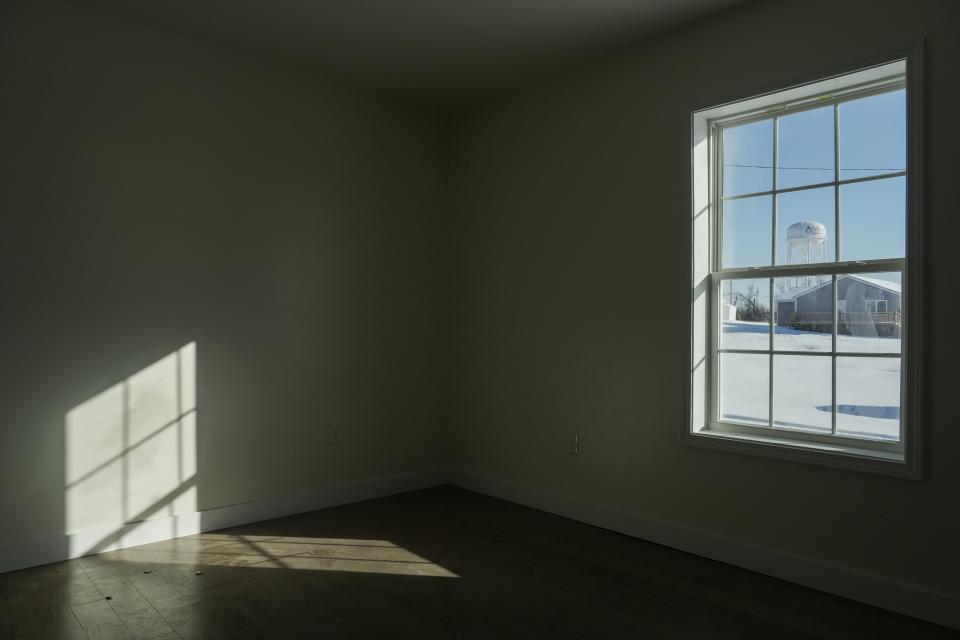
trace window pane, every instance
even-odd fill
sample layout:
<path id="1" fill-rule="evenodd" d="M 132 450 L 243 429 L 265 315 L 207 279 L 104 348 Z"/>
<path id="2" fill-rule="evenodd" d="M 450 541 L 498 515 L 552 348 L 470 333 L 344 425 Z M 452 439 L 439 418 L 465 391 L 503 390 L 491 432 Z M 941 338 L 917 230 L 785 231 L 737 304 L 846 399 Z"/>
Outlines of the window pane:
<path id="1" fill-rule="evenodd" d="M 777 248 L 776 265 L 821 263 L 835 260 L 835 195 L 834 187 L 821 188 L 787 193 L 777 195 Z"/>
<path id="2" fill-rule="evenodd" d="M 759 196 L 724 202 L 722 215 L 723 237 L 723 252 L 722 267 L 727 268 L 771 265 L 772 239 L 772 196 Z"/>
<path id="3" fill-rule="evenodd" d="M 901 273 L 897 272 L 854 274 L 838 276 L 837 284 L 838 314 L 838 351 L 864 353 L 901 353 L 902 323 L 901 303 L 902 295 Z"/>
<path id="4" fill-rule="evenodd" d="M 722 135 L 723 177 L 723 196 L 730 196 L 772 190 L 773 130 L 773 119 L 738 126 L 725 128 Z"/>
<path id="5" fill-rule="evenodd" d="M 840 189 L 841 233 L 840 258 L 844 261 L 895 258 L 905 257 L 906 193 L 906 184 L 904 176 L 844 185 Z"/>
<path id="6" fill-rule="evenodd" d="M 769 426 L 769 354 L 751 354 L 721 353 L 720 358 L 720 420 L 745 423 L 762 426 Z"/>
<path id="7" fill-rule="evenodd" d="M 897 441 L 899 437 L 900 405 L 900 358 L 872 357 L 846 357 L 837 359 L 837 435 Z"/>
<path id="8" fill-rule="evenodd" d="M 835 177 L 834 122 L 834 106 L 830 106 L 801 112 L 779 118 L 778 127 L 778 162 L 777 183 L 778 189 L 833 181 Z"/>
<path id="9" fill-rule="evenodd" d="M 840 153 L 840 179 L 848 179 L 906 170 L 906 103 L 904 90 L 896 91 L 841 103 L 839 109 Z"/>
<path id="10" fill-rule="evenodd" d="M 832 429 L 832 358 L 828 356 L 802 356 L 774 355 L 773 366 L 774 375 L 773 398 L 773 410 L 774 426 L 780 428 L 831 433 Z"/>
<path id="11" fill-rule="evenodd" d="M 776 300 L 774 322 L 775 326 L 774 349 L 786 351 L 832 351 L 833 309 L 833 285 L 831 276 L 824 276 L 805 276 L 778 278 L 774 279 L 774 293 Z"/>
<path id="12" fill-rule="evenodd" d="M 722 331 L 720 340 L 722 348 L 751 349 L 768 351 L 770 334 L 769 316 L 770 310 L 769 279 L 747 279 L 727 280 L 721 281 L 721 306 L 720 310 Z"/>

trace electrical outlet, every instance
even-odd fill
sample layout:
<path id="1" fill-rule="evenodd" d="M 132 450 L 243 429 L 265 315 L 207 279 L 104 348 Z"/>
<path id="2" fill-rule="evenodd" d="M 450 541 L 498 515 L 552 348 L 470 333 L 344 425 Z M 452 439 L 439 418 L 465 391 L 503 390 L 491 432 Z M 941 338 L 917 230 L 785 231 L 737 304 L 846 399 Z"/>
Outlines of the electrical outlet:
<path id="1" fill-rule="evenodd" d="M 328 445 L 333 446 L 338 446 L 340 443 L 340 432 L 339 427 L 332 427 L 329 432 L 328 439 Z"/>
<path id="2" fill-rule="evenodd" d="M 580 456 L 581 435 L 578 433 L 574 435 L 570 450 L 567 452 L 571 455 L 576 456 Z"/>

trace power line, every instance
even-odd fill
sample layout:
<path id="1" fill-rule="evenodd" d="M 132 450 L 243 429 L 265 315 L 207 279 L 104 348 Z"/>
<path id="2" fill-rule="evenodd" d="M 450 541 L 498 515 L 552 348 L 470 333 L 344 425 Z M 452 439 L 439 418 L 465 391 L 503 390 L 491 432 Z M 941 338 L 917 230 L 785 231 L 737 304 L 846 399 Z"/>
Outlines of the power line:
<path id="1" fill-rule="evenodd" d="M 898 172 L 905 171 L 905 168 L 858 168 L 840 167 L 844 171 L 875 171 Z M 759 165 L 747 164 L 727 163 L 723 165 L 727 167 L 752 168 L 761 168 L 770 169 L 775 168 L 771 165 Z M 796 167 L 780 166 L 779 169 L 794 170 L 813 170 L 834 171 L 834 167 Z"/>

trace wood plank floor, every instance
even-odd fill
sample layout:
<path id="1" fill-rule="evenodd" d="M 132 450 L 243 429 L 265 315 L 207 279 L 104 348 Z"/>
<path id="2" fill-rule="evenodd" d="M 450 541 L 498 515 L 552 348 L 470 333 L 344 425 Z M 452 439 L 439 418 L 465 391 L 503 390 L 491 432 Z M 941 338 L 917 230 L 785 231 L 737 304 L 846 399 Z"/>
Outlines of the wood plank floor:
<path id="1" fill-rule="evenodd" d="M 440 487 L 0 575 L 0 639 L 28 639 L 415 638 L 836 638 L 957 638 L 960 633 L 750 572 L 459 489 Z"/>

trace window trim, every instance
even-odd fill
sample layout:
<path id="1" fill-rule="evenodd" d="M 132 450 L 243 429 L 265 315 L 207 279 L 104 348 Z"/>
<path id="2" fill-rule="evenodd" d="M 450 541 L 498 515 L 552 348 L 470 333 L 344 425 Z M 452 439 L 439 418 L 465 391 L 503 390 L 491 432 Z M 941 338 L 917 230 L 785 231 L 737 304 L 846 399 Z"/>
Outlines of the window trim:
<path id="1" fill-rule="evenodd" d="M 906 177 L 907 171 L 892 171 L 864 177 L 842 178 L 839 157 L 840 148 L 838 120 L 840 106 L 847 102 L 906 89 L 906 67 L 901 72 L 865 82 L 858 82 L 821 98 L 811 90 L 816 97 L 806 98 L 786 106 L 779 104 L 745 116 L 740 114 L 708 120 L 712 152 L 709 160 L 712 182 L 710 194 L 718 205 L 711 213 L 710 238 L 710 285 L 712 294 L 716 296 L 723 281 L 737 278 L 770 279 L 771 324 L 776 301 L 773 290 L 773 279 L 793 275 L 831 275 L 836 308 L 838 275 L 897 271 L 902 277 L 906 270 L 906 257 L 875 260 L 840 260 L 840 198 L 841 188 L 847 185 Z M 769 190 L 723 197 L 724 173 L 723 148 L 719 143 L 726 129 L 788 116 L 827 106 L 833 107 L 834 159 L 835 163 L 833 180 L 779 189 L 777 180 L 778 136 L 775 125 L 771 148 L 771 184 Z M 815 190 L 825 188 L 834 189 L 834 261 L 797 265 L 778 264 L 776 202 L 780 194 Z M 772 207 L 770 266 L 735 268 L 723 268 L 723 207 L 727 202 L 769 195 Z M 831 434 L 827 436 L 804 430 L 791 430 L 775 426 L 773 410 L 774 357 L 769 359 L 770 396 L 767 432 L 760 432 L 765 427 L 752 427 L 751 435 L 763 439 L 788 437 L 772 430 L 784 429 L 790 433 L 790 439 L 808 443 L 828 443 L 885 458 L 892 454 L 902 457 L 904 453 L 904 419 L 898 420 L 898 440 L 894 444 L 882 440 L 847 437 L 837 434 L 836 412 L 831 412 Z M 719 357 L 711 357 L 721 353 L 769 354 L 824 357 L 825 353 L 776 350 L 774 342 L 775 328 L 771 326 L 770 343 L 766 351 L 723 348 L 721 344 L 721 321 L 717 314 L 719 300 L 711 300 L 710 340 L 708 352 L 711 358 L 709 373 L 711 381 L 720 380 Z M 723 420 L 720 414 L 720 384 L 713 382 L 709 384 L 708 429 L 720 435 L 742 435 L 742 422 Z M 832 374 L 832 397 L 836 397 L 837 359 L 844 357 L 902 357 L 904 348 L 897 354 L 840 353 L 835 342 L 830 354 Z M 901 382 L 901 407 L 903 403 L 903 382 Z"/>
<path id="2" fill-rule="evenodd" d="M 916 479 L 923 479 L 922 389 L 923 210 L 923 42 L 840 65 L 750 91 L 740 91 L 739 96 L 691 113 L 691 214 L 685 287 L 691 292 L 684 315 L 687 325 L 684 337 L 685 366 L 683 371 L 684 399 L 681 441 L 686 445 L 744 453 Z M 849 73 L 881 74 L 881 67 L 896 62 L 904 62 L 906 81 L 907 171 L 839 181 L 839 165 L 832 182 L 795 188 L 801 190 L 905 175 L 907 195 L 906 259 L 833 262 L 815 266 L 773 265 L 761 268 L 723 269 L 722 276 L 776 277 L 815 271 L 832 274 L 866 273 L 890 270 L 902 271 L 905 289 L 901 304 L 905 334 L 901 355 L 901 439 L 896 446 L 873 440 L 866 450 L 858 439 L 839 436 L 794 435 L 759 427 L 723 424 L 723 431 L 710 430 L 715 385 L 709 384 L 716 346 L 711 334 L 718 322 L 714 292 L 717 275 L 711 262 L 717 254 L 719 239 L 713 190 L 719 178 L 715 141 L 708 127 L 719 121 L 728 126 L 823 106 L 818 97 L 826 91 L 836 100 L 855 93 L 859 97 L 896 89 L 890 77 L 881 75 L 838 89 Z M 708 255 L 704 264 L 702 241 L 706 231 Z M 751 110 L 737 114 L 737 106 L 748 106 Z M 774 193 L 770 190 L 736 197 Z"/>

